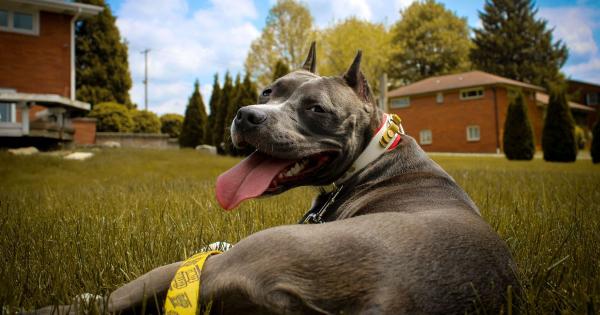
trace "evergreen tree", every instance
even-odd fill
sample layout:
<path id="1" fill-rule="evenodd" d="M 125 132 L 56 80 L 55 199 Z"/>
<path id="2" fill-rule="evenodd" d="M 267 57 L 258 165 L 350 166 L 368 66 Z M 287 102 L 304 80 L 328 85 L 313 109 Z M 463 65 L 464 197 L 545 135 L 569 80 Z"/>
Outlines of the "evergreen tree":
<path id="1" fill-rule="evenodd" d="M 290 72 L 290 68 L 289 67 L 285 62 L 284 60 L 279 59 L 274 66 L 273 71 L 273 76 L 272 81 L 274 81 L 278 79 L 279 78 L 284 76 Z"/>
<path id="2" fill-rule="evenodd" d="M 564 85 L 551 84 L 550 96 L 545 118 L 542 137 L 542 145 L 545 161 L 566 162 L 571 162 L 575 161 L 577 153 L 577 149 L 574 132 L 575 128 L 575 124 L 567 102 Z"/>
<path id="3" fill-rule="evenodd" d="M 527 113 L 527 107 L 522 93 L 519 93 L 511 102 L 509 105 L 504 127 L 503 144 L 504 153 L 509 160 L 530 160 L 533 158 L 535 151 L 535 147 L 533 130 Z"/>
<path id="4" fill-rule="evenodd" d="M 599 116 L 593 128 L 592 135 L 591 154 L 593 163 L 600 163 L 600 116 Z"/>
<path id="5" fill-rule="evenodd" d="M 392 27 L 392 42 L 396 52 L 391 55 L 389 68 L 391 69 L 390 77 L 398 83 L 408 83 L 420 80 L 431 76 L 463 71 L 469 69 L 469 51 L 471 47 L 471 42 L 469 38 L 469 29 L 466 18 L 460 18 L 442 4 L 432 0 L 416 1 L 401 13 L 401 19 Z M 369 78 L 373 80 L 377 78 Z"/>
<path id="6" fill-rule="evenodd" d="M 129 109 L 134 107 L 130 100 L 129 91 L 132 85 L 128 62 L 127 46 L 122 40 L 109 6 L 102 0 L 85 0 L 80 2 L 101 6 L 105 8 L 100 14 L 86 18 L 76 24 L 76 79 L 77 99 L 94 105 L 103 102 L 115 102 L 126 105 Z"/>
<path id="7" fill-rule="evenodd" d="M 202 143 L 204 129 L 207 119 L 205 108 L 200 91 L 199 83 L 196 79 L 194 86 L 194 91 L 191 96 L 188 103 L 185 114 L 179 141 L 181 147 L 195 147 Z"/>
<path id="8" fill-rule="evenodd" d="M 228 105 L 227 103 L 227 113 L 224 120 L 223 131 L 224 153 L 230 155 L 236 155 L 236 151 L 233 145 L 230 132 L 230 128 L 234 118 L 237 113 L 238 109 L 241 107 L 240 104 L 241 97 L 243 93 L 243 87 L 239 73 L 236 76 L 231 99 Z"/>
<path id="9" fill-rule="evenodd" d="M 475 46 L 470 55 L 470 59 L 475 67 L 481 70 L 520 81 L 543 86 L 547 88 L 553 82 L 561 82 L 560 69 L 567 59 L 568 55 L 568 49 L 562 41 L 553 41 L 552 29 L 548 29 L 546 20 L 536 18 L 537 10 L 531 0 L 486 0 L 484 11 L 479 13 L 483 29 L 475 29 L 475 36 L 473 40 Z"/>
<path id="10" fill-rule="evenodd" d="M 212 131 L 213 135 L 213 142 L 217 149 L 220 154 L 224 153 L 222 144 L 224 141 L 223 136 L 223 132 L 228 109 L 230 103 L 235 95 L 234 94 L 232 79 L 228 71 L 225 75 L 224 84 L 219 99 L 219 103 L 215 115 L 215 119 L 213 129 Z M 228 122 L 228 124 L 232 122 Z"/>
<path id="11" fill-rule="evenodd" d="M 216 117 L 219 110 L 220 99 L 221 93 L 221 88 L 219 84 L 218 74 L 215 72 L 211 97 L 209 101 L 210 113 L 205 129 L 204 134 L 204 143 L 212 145 L 215 145 L 213 136 L 214 134 Z"/>

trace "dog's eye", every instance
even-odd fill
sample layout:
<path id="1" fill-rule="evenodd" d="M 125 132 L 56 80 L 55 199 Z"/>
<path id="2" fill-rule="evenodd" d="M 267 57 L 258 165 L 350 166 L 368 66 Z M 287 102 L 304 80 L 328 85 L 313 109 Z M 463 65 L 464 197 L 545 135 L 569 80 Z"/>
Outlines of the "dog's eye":
<path id="1" fill-rule="evenodd" d="M 262 92 L 262 96 L 264 97 L 268 97 L 271 94 L 272 90 L 270 89 L 266 89 Z"/>
<path id="2" fill-rule="evenodd" d="M 308 110 L 314 112 L 320 113 L 324 113 L 326 111 L 319 105 L 315 105 L 311 106 Z"/>

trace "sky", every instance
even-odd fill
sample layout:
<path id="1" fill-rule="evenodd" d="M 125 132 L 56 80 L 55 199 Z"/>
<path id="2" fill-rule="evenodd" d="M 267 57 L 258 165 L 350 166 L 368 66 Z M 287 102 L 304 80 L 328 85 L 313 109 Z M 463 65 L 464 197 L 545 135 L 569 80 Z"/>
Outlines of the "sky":
<path id="1" fill-rule="evenodd" d="M 214 73 L 219 73 L 221 79 L 227 69 L 233 74 L 242 73 L 247 52 L 252 41 L 259 37 L 269 10 L 276 0 L 106 0 L 117 18 L 117 25 L 123 38 L 129 43 L 129 61 L 133 82 L 133 86 L 130 92 L 133 101 L 142 109 L 144 105 L 144 49 L 150 49 L 148 56 L 148 108 L 158 114 L 171 113 L 184 113 L 187 101 L 193 90 L 194 81 L 198 79 L 205 102 L 210 98 Z M 548 25 L 554 29 L 554 37 L 565 42 L 571 55 L 562 70 L 569 78 L 600 84 L 600 0 L 537 0 L 538 16 L 548 21 Z M 411 4 L 415 0 L 302 0 L 308 6 L 318 28 L 323 28 L 345 18 L 353 16 L 390 25 L 399 19 L 399 11 Z M 478 12 L 483 10 L 484 0 L 440 0 L 446 7 L 461 17 L 465 17 L 472 28 L 480 27 Z"/>

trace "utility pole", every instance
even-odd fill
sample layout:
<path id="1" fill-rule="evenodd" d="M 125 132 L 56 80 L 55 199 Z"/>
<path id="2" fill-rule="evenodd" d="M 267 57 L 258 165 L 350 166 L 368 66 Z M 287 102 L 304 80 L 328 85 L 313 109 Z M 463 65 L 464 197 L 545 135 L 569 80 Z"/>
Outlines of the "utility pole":
<path id="1" fill-rule="evenodd" d="M 151 50 L 147 48 L 140 53 L 144 54 L 145 62 L 145 67 L 144 78 L 143 82 L 145 86 L 144 93 L 144 104 L 146 112 L 148 109 L 148 54 Z"/>

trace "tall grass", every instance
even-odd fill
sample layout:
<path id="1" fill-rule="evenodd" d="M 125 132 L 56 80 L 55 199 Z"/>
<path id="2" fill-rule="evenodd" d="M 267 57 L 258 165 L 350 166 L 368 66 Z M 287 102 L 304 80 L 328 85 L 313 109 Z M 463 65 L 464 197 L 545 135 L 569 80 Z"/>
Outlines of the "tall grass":
<path id="1" fill-rule="evenodd" d="M 0 305 L 29 309 L 51 304 L 68 303 L 74 296 L 84 292 L 105 294 L 155 267 L 183 259 L 213 241 L 224 240 L 234 243 L 252 233 L 276 225 L 295 223 L 309 206 L 314 191 L 309 188 L 296 189 L 277 197 L 246 202 L 233 212 L 222 212 L 214 198 L 214 181 L 217 175 L 235 163 L 237 159 L 209 156 L 191 150 L 169 151 L 139 150 L 104 150 L 88 161 L 67 161 L 51 156 L 14 157 L 0 152 Z M 595 313 L 600 306 L 600 167 L 585 161 L 569 164 L 554 164 L 536 160 L 532 162 L 511 162 L 497 158 L 434 157 L 465 189 L 479 206 L 484 217 L 509 245 L 517 262 L 525 292 L 525 313 Z"/>

